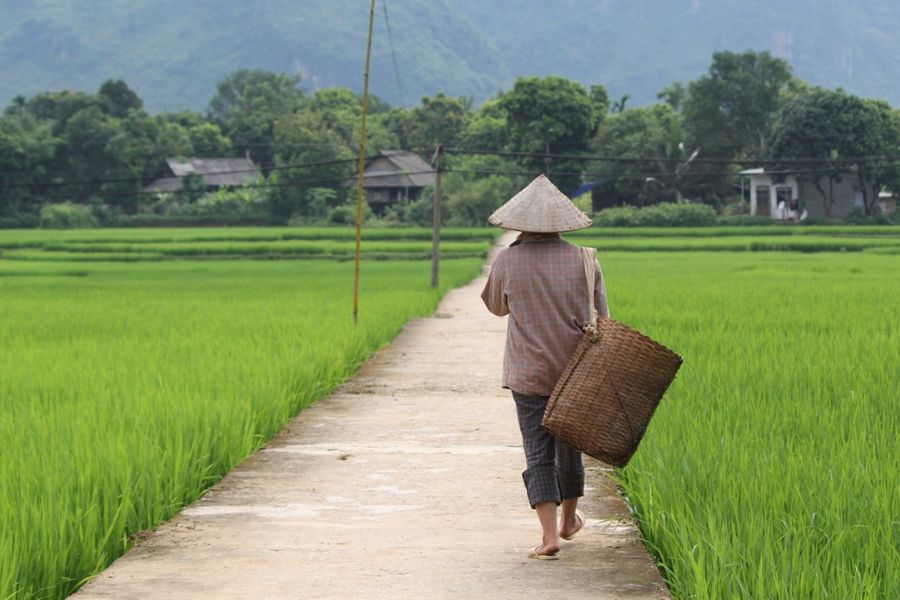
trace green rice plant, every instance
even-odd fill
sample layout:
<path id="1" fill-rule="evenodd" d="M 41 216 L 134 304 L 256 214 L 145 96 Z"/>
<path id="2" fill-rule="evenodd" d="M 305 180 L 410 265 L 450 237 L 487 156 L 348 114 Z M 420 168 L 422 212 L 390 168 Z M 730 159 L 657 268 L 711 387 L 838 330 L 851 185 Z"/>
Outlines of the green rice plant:
<path id="1" fill-rule="evenodd" d="M 62 238 L 49 231 L 11 239 L 0 232 L 0 248 L 19 247 L 0 255 L 0 436 L 0 598 L 60 598 L 130 545 L 134 535 L 170 517 L 275 432 L 293 414 L 343 380 L 374 349 L 392 337 L 406 318 L 430 311 L 439 295 L 428 289 L 427 239 L 368 240 L 363 276 L 362 327 L 354 330 L 348 322 L 352 251 L 348 239 L 317 240 L 319 254 L 292 254 L 286 249 L 311 239 L 251 239 L 256 232 L 215 240 L 223 231 L 176 230 L 176 235 L 128 231 L 121 239 Z M 675 596 L 680 599 L 833 598 L 844 600 L 900 597 L 900 475 L 897 468 L 900 323 L 896 310 L 900 281 L 896 228 L 785 228 L 778 233 L 698 235 L 597 236 L 595 228 L 570 238 L 578 244 L 599 246 L 613 314 L 682 353 L 686 363 L 660 408 L 634 461 L 618 475 L 644 536 Z M 444 286 L 461 282 L 476 274 L 480 260 L 444 261 Z M 89 256 L 164 258 L 163 249 L 190 260 L 128 264 L 75 262 Z M 203 256 L 224 259 L 243 251 L 245 257 L 314 258 L 302 261 L 195 261 Z M 42 255 L 73 260 L 40 262 Z M 410 260 L 371 261 L 401 256 Z"/>
<path id="2" fill-rule="evenodd" d="M 20 249 L 4 251 L 0 256 L 4 261 L 25 261 L 58 262 L 68 263 L 73 262 L 124 262 L 159 261 L 165 258 L 162 254 L 149 252 L 142 253 L 124 252 L 80 252 L 58 251 L 48 251 L 41 248 L 36 249 Z"/>
<path id="3" fill-rule="evenodd" d="M 618 476 L 649 548 L 654 552 L 675 598 L 692 600 L 833 598 L 843 600 L 900 598 L 900 444 L 900 318 L 896 309 L 900 290 L 900 259 L 872 254 L 632 253 L 601 253 L 612 315 L 677 350 L 686 360 L 673 386 L 660 405 L 636 456 Z"/>
<path id="4" fill-rule="evenodd" d="M 888 247 L 881 247 L 869 248 L 865 249 L 865 252 L 888 255 L 896 255 L 900 254 L 900 246 L 890 246 Z"/>
<path id="5" fill-rule="evenodd" d="M 430 263 L 421 261 L 363 262 L 359 327 L 352 325 L 353 263 L 314 260 L 269 262 L 247 261 L 70 264 L 0 261 L 0 484 L 0 599 L 62 598 L 128 548 L 136 535 L 171 517 L 282 428 L 289 418 L 346 379 L 372 352 L 392 339 L 408 319 L 430 313 L 445 290 L 469 280 L 480 271 L 481 258 L 442 262 L 442 289 L 430 289 Z"/>
<path id="6" fill-rule="evenodd" d="M 713 251 L 820 252 L 855 252 L 873 248 L 900 247 L 900 237 L 873 236 L 868 237 L 810 236 L 761 236 L 681 237 L 669 237 L 655 236 L 647 238 L 632 237 L 606 238 L 575 237 L 570 239 L 573 243 L 595 247 L 602 251 L 661 252 Z"/>
<path id="7" fill-rule="evenodd" d="M 39 247 L 47 243 L 59 242 L 96 244 L 115 243 L 132 245 L 146 243 L 239 241 L 244 242 L 267 242 L 293 240 L 332 240 L 355 241 L 355 229 L 346 227 L 280 227 L 266 228 L 260 227 L 230 228 L 211 228 L 109 229 L 77 230 L 0 230 L 0 249 L 9 248 Z M 363 230 L 362 237 L 364 244 L 372 241 L 431 241 L 433 231 L 428 228 L 372 228 Z M 445 241 L 494 241 L 501 233 L 498 228 L 442 228 L 441 239 Z"/>
<path id="8" fill-rule="evenodd" d="M 730 237 L 787 236 L 861 236 L 868 237 L 875 236 L 900 237 L 900 226 L 850 226 L 838 225 L 804 226 L 775 224 L 771 225 L 750 227 L 732 226 L 686 227 L 594 227 L 567 233 L 565 237 L 578 238 L 598 238 L 602 239 L 617 238 L 693 237 L 702 238 Z"/>
<path id="9" fill-rule="evenodd" d="M 48 252 L 102 253 L 147 253 L 170 257 L 219 256 L 245 256 L 278 254 L 309 255 L 325 257 L 355 254 L 355 244 L 350 241 L 318 240 L 312 241 L 293 241 L 266 242 L 218 241 L 127 244 L 119 243 L 90 244 L 86 243 L 46 243 L 41 248 Z M 432 246 L 431 242 L 419 241 L 391 241 L 368 241 L 362 248 L 363 253 L 430 253 Z M 475 257 L 484 256 L 490 246 L 489 242 L 466 242 L 446 241 L 441 244 L 442 251 L 457 253 L 465 252 Z"/>

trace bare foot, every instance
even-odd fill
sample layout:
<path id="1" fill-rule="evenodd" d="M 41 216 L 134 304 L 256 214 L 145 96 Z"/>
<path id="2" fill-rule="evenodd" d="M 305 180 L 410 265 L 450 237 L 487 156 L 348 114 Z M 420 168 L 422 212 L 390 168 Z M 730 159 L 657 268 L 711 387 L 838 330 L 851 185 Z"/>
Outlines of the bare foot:
<path id="1" fill-rule="evenodd" d="M 565 540 L 570 540 L 583 528 L 585 521 L 581 514 L 576 512 L 570 516 L 567 520 L 561 522 L 559 529 L 561 538 Z"/>

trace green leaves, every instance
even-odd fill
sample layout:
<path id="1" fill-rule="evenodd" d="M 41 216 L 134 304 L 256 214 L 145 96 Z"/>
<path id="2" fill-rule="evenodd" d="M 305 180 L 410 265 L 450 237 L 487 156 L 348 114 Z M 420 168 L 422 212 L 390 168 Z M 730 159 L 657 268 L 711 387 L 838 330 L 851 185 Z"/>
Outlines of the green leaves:
<path id="1" fill-rule="evenodd" d="M 765 52 L 746 51 L 740 54 L 725 51 L 714 53 L 709 74 L 689 83 L 684 106 L 685 126 L 692 145 L 701 147 L 705 155 L 725 157 L 765 157 L 768 136 L 773 119 L 781 103 L 781 94 L 791 80 L 791 71 L 788 63 Z M 677 90 L 671 90 L 676 93 L 672 100 L 677 99 Z"/>
<path id="2" fill-rule="evenodd" d="M 900 122 L 886 103 L 862 99 L 839 90 L 835 91 L 811 87 L 792 97 L 785 105 L 780 115 L 773 137 L 771 151 L 775 159 L 812 158 L 809 162 L 786 161 L 780 168 L 806 170 L 800 176 L 816 185 L 825 198 L 826 213 L 830 214 L 831 200 L 828 183 L 839 181 L 844 177 L 856 177 L 864 197 L 866 214 L 870 215 L 874 212 L 878 191 L 885 184 L 896 188 L 900 187 L 898 168 L 893 161 L 878 161 L 864 158 L 898 154 L 900 150 Z"/>

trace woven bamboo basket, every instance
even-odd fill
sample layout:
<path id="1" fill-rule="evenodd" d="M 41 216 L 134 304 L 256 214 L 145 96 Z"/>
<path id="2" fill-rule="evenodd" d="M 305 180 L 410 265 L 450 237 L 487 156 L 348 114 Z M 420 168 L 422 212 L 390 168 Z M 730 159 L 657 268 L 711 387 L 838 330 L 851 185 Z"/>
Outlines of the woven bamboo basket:
<path id="1" fill-rule="evenodd" d="M 606 318 L 598 320 L 595 331 L 587 331 L 570 359 L 548 402 L 542 424 L 557 437 L 583 452 L 616 467 L 624 467 L 636 451 L 652 416 L 663 395 L 673 380 L 683 359 L 671 350 L 624 324 Z"/>

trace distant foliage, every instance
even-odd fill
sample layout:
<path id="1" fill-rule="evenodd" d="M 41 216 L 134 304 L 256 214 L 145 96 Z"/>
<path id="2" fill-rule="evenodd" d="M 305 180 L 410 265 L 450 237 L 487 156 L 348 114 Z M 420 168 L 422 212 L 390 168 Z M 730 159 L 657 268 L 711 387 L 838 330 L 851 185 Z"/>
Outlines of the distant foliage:
<path id="1" fill-rule="evenodd" d="M 637 208 L 628 206 L 605 209 L 596 214 L 594 218 L 594 225 L 604 227 L 666 227 L 707 226 L 716 224 L 716 212 L 712 207 L 701 204 L 685 204 L 665 203 L 641 208 Z"/>
<path id="2" fill-rule="evenodd" d="M 608 212 L 599 218 L 618 225 L 686 225 L 712 223 L 712 212 L 694 205 L 747 207 L 748 197 L 740 197 L 737 172 L 759 159 L 900 155 L 900 115 L 885 103 L 811 87 L 792 77 L 785 62 L 764 53 L 715 52 L 708 74 L 693 82 L 672 84 L 659 93 L 660 104 L 634 108 L 627 106 L 628 94 L 613 103 L 603 84 L 586 85 L 559 76 L 523 77 L 475 110 L 473 99 L 438 93 L 412 108 L 393 107 L 374 95 L 370 98 L 364 150 L 370 158 L 385 150 L 411 150 L 428 161 L 438 143 L 444 146 L 443 222 L 459 226 L 482 225 L 493 211 L 542 171 L 567 195 L 590 181 L 607 205 L 641 206 L 689 200 L 692 205 Z M 140 98 L 123 80 L 108 80 L 94 93 L 60 91 L 15 98 L 0 115 L 0 228 L 39 223 L 41 207 L 66 203 L 88 207 L 100 226 L 181 221 L 236 224 L 339 223 L 351 220 L 345 205 L 353 205 L 363 99 L 351 89 L 325 86 L 312 93 L 301 88 L 299 76 L 242 68 L 219 81 L 206 114 L 187 110 L 151 116 Z M 242 194 L 207 197 L 216 184 L 195 174 L 183 176 L 174 193 L 159 195 L 146 191 L 151 182 L 172 176 L 166 158 L 249 156 L 263 173 L 252 202 L 241 201 Z M 366 219 L 393 226 L 432 223 L 433 189 L 410 189 Z M 878 217 L 878 189 L 900 191 L 900 160 L 851 164 L 863 189 L 867 220 Z M 52 221 L 79 223 L 78 214 Z M 805 166 L 808 173 L 819 173 L 820 162 Z"/>
<path id="3" fill-rule="evenodd" d="M 61 229 L 92 228 L 98 225 L 97 219 L 93 216 L 89 207 L 66 202 L 64 203 L 47 205 L 40 210 L 39 227 L 49 229 Z"/>

